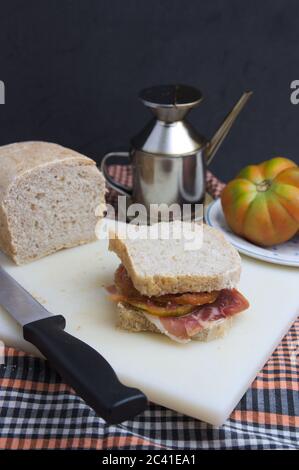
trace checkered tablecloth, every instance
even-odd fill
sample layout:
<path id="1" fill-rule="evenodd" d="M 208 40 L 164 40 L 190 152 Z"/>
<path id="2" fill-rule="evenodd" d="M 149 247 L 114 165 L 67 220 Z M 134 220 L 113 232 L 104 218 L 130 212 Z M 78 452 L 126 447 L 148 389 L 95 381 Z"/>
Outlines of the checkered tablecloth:
<path id="1" fill-rule="evenodd" d="M 11 348 L 5 348 L 4 365 L 0 365 L 0 449 L 144 449 L 148 450 L 179 449 L 299 449 L 299 395 L 298 364 L 299 342 L 299 321 L 297 320 L 242 399 L 230 417 L 222 427 L 216 427 L 193 419 L 151 403 L 147 410 L 133 420 L 119 425 L 108 426 L 65 384 L 47 362 Z M 111 167 L 111 174 L 124 184 L 130 184 L 131 175 L 129 167 Z M 220 195 L 223 185 L 209 172 L 207 178 L 207 189 L 213 197 Z M 108 196 L 110 202 L 114 200 L 115 194 L 111 191 Z"/>

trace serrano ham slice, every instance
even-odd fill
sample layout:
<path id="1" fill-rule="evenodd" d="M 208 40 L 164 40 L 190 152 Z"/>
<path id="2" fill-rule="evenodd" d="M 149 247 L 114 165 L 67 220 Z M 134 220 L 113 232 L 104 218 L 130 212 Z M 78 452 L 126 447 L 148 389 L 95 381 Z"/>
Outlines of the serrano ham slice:
<path id="1" fill-rule="evenodd" d="M 248 308 L 249 304 L 246 298 L 236 289 L 223 289 L 220 293 L 216 301 L 210 304 L 200 306 L 187 315 L 176 317 L 171 316 L 167 317 L 157 317 L 145 313 L 146 318 L 154 324 L 160 331 L 178 342 L 186 342 L 190 341 L 192 337 L 197 335 L 201 330 L 208 327 L 213 322 L 221 321 L 229 317 L 239 313 Z"/>

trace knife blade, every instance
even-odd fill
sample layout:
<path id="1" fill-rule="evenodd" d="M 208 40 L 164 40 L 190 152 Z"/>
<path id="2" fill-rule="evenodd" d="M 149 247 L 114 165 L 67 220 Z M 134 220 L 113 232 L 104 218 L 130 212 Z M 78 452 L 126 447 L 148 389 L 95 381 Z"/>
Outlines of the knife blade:
<path id="1" fill-rule="evenodd" d="M 0 266 L 0 304 L 14 317 L 17 322 L 23 326 L 34 321 L 50 317 L 52 314 L 46 310 L 44 306 L 35 299 L 13 278 Z"/>
<path id="2" fill-rule="evenodd" d="M 48 360 L 61 376 L 86 402 L 100 416 L 110 424 L 115 424 L 132 418 L 147 407 L 147 397 L 139 390 L 122 384 L 111 366 L 97 351 L 77 338 L 64 331 L 66 322 L 62 315 L 54 315 L 48 311 L 36 300 L 0 266 L 0 303 L 13 317 L 16 321 L 22 325 L 24 339 L 34 344 Z"/>

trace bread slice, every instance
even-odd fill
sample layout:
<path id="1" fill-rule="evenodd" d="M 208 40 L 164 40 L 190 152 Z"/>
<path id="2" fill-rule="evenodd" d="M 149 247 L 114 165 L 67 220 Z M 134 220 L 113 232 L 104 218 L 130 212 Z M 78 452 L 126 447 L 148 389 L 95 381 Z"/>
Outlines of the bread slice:
<path id="1" fill-rule="evenodd" d="M 95 228 L 98 218 L 95 214 L 96 207 L 102 207 L 102 212 L 98 210 L 97 214 L 101 217 L 105 207 L 105 181 L 94 161 L 74 151 L 52 143 L 40 142 L 23 142 L 0 147 L 0 163 L 1 167 L 0 182 L 0 248 L 18 264 L 22 264 L 47 255 L 61 249 L 89 242 L 96 239 Z"/>
<path id="2" fill-rule="evenodd" d="M 186 250 L 184 238 L 178 239 L 149 239 L 121 237 L 117 232 L 112 233 L 109 242 L 109 249 L 115 252 L 121 260 L 127 271 L 136 289 L 142 294 L 148 296 L 157 296 L 170 293 L 197 292 L 218 290 L 235 287 L 239 281 L 241 269 L 241 259 L 235 248 L 228 242 L 220 231 L 203 224 L 203 242 L 201 248 L 194 250 Z M 169 224 L 181 224 L 185 226 L 187 222 L 176 221 Z"/>
<path id="3" fill-rule="evenodd" d="M 123 302 L 119 302 L 117 305 L 117 327 L 132 332 L 150 332 L 164 334 L 157 327 L 146 318 L 141 310 Z M 211 322 L 209 326 L 205 328 L 192 338 L 199 341 L 206 342 L 223 337 L 229 330 L 232 324 L 232 316 L 219 321 Z"/>

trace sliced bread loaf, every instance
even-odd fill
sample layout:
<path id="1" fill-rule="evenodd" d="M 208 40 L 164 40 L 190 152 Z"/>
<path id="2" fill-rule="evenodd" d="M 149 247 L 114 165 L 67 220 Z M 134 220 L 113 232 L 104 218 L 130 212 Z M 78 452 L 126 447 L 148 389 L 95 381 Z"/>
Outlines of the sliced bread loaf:
<path id="1" fill-rule="evenodd" d="M 95 228 L 98 218 L 95 214 L 96 207 L 100 206 L 104 212 L 105 192 L 105 181 L 94 161 L 74 151 L 56 144 L 43 142 L 23 142 L 0 147 L 0 163 L 1 167 L 0 182 L 0 248 L 18 264 L 22 264 L 47 255 L 63 248 L 85 243 L 95 239 Z M 96 212 L 101 217 L 101 209 Z"/>
<path id="2" fill-rule="evenodd" d="M 177 239 L 173 238 L 165 239 L 150 239 L 122 237 L 117 233 L 112 233 L 109 242 L 109 249 L 115 252 L 121 260 L 127 271 L 136 289 L 142 294 L 148 296 L 158 296 L 170 293 L 197 292 L 218 290 L 235 287 L 239 280 L 241 269 L 241 259 L 234 247 L 228 242 L 220 231 L 203 224 L 202 244 L 199 249 L 187 250 L 184 238 Z M 169 224 L 180 224 L 186 226 L 187 222 L 176 221 Z"/>

